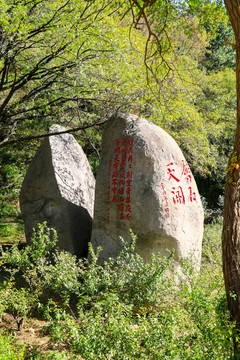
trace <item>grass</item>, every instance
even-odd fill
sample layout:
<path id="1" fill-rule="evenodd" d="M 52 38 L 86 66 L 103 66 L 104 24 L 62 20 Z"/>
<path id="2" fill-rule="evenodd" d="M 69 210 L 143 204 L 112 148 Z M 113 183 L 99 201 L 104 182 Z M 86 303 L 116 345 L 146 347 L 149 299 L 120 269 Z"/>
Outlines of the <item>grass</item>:
<path id="1" fill-rule="evenodd" d="M 0 245 L 9 245 L 17 243 L 25 243 L 26 241 L 24 231 L 24 224 L 21 215 L 19 203 L 16 199 L 3 202 L 0 209 Z"/>
<path id="2" fill-rule="evenodd" d="M 21 222 L 13 222 L 8 220 L 10 219 L 6 219 L 9 221 L 4 221 L 0 222 L 0 245 L 12 244 L 17 243 L 23 243 L 27 240 L 25 240 L 24 229 L 24 224 Z"/>

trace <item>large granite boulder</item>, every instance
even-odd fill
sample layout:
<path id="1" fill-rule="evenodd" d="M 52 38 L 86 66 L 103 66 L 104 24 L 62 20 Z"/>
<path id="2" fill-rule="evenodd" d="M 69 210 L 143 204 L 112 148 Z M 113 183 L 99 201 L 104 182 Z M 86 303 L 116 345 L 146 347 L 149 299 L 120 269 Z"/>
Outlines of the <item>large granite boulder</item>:
<path id="1" fill-rule="evenodd" d="M 86 157 L 81 147 L 71 134 L 61 134 L 52 136 L 45 138 L 32 161 L 30 165 L 23 183 L 20 196 L 20 204 L 25 226 L 25 230 L 27 241 L 31 241 L 32 229 L 37 227 L 40 222 L 47 221 L 48 226 L 54 227 L 57 231 L 59 240 L 58 245 L 61 249 L 66 250 L 80 257 L 87 256 L 88 243 L 91 236 L 94 200 L 95 180 Z M 66 129 L 58 125 L 53 125 L 49 132 L 60 132 Z"/>
<path id="2" fill-rule="evenodd" d="M 104 131 L 102 143 L 102 157 L 97 175 L 95 197 L 93 230 L 91 240 L 94 250 L 100 245 L 103 249 L 99 256 L 101 262 L 118 254 L 122 248 L 121 237 L 128 242 L 130 238 L 129 228 L 137 235 L 136 251 L 148 262 L 151 258 L 152 253 L 160 252 L 164 255 L 168 254 L 166 249 L 175 251 L 175 259 L 191 257 L 198 267 L 201 260 L 201 250 L 203 231 L 203 210 L 196 184 L 188 165 L 179 147 L 172 137 L 159 127 L 142 118 L 132 115 L 121 114 L 117 117 L 110 119 Z"/>

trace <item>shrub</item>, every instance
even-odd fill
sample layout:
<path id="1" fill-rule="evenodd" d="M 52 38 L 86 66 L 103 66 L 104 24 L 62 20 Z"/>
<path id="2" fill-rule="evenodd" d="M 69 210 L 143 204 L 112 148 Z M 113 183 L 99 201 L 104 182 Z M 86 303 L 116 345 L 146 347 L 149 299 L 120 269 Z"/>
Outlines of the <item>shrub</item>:
<path id="1" fill-rule="evenodd" d="M 142 258 L 134 252 L 136 238 L 132 233 L 132 242 L 128 244 L 123 242 L 124 248 L 116 259 L 109 259 L 102 267 L 98 263 L 99 248 L 95 255 L 91 247 L 92 262 L 84 261 L 79 261 L 79 289 L 74 291 L 78 297 L 78 313 L 75 318 L 58 307 L 52 314 L 49 330 L 52 335 L 53 340 L 70 347 L 87 359 L 144 359 L 148 358 L 161 359 L 231 359 L 232 349 L 233 324 L 231 324 L 225 298 L 221 268 L 220 254 L 215 254 L 219 249 L 218 245 L 220 225 L 216 225 L 214 229 L 205 233 L 204 249 L 205 253 L 201 273 L 197 276 L 187 262 L 183 265 L 184 279 L 179 278 L 177 287 L 167 271 L 172 265 L 172 253 L 168 258 L 161 258 L 160 254 L 153 255 L 152 260 L 149 264 L 145 264 Z"/>
<path id="2" fill-rule="evenodd" d="M 80 260 L 66 252 L 55 249 L 56 234 L 43 223 L 35 233 L 32 243 L 22 250 L 13 247 L 11 251 L 2 252 L 0 262 L 8 276 L 2 284 L 0 289 L 1 293 L 10 294 L 0 299 L 0 310 L 5 309 L 12 313 L 17 310 L 23 316 L 27 316 L 34 306 L 40 308 L 48 322 L 46 329 L 50 335 L 53 343 L 61 348 L 70 349 L 76 354 L 70 358 L 81 356 L 86 359 L 159 359 L 224 360 L 232 358 L 232 341 L 234 334 L 233 325 L 230 320 L 225 297 L 221 267 L 220 240 L 221 223 L 208 225 L 205 232 L 203 247 L 203 260 L 200 274 L 196 275 L 188 261 L 183 261 L 182 266 L 184 277 L 179 277 L 177 285 L 169 270 L 174 266 L 171 252 L 168 258 L 162 258 L 160 253 L 153 255 L 150 263 L 146 264 L 140 256 L 135 253 L 136 236 L 132 234 L 130 243 L 123 242 L 123 249 L 116 259 L 110 259 L 100 266 L 98 260 L 100 249 L 95 253 L 90 245 L 91 261 Z M 25 281 L 25 287 L 14 287 L 19 273 Z M 47 292 L 48 301 L 43 302 L 40 295 Z M 13 298 L 9 297 L 12 292 Z"/>
<path id="3" fill-rule="evenodd" d="M 21 250 L 19 250 L 16 244 L 9 250 L 3 251 L 2 247 L 0 247 L 1 252 L 0 263 L 2 277 L 0 287 L 1 291 L 0 310 L 6 311 L 13 316 L 17 324 L 18 330 L 20 330 L 24 319 L 28 317 L 32 310 L 37 306 L 39 297 L 41 296 L 44 290 L 46 282 L 44 277 L 45 269 L 50 263 L 51 251 L 55 245 L 57 240 L 56 233 L 53 229 L 48 229 L 45 223 L 39 225 L 39 229 L 33 232 L 32 243 Z"/>
<path id="4" fill-rule="evenodd" d="M 12 336 L 6 335 L 0 335 L 0 350 L 1 360 L 24 360 L 25 346 L 21 347 L 16 345 L 16 342 Z"/>

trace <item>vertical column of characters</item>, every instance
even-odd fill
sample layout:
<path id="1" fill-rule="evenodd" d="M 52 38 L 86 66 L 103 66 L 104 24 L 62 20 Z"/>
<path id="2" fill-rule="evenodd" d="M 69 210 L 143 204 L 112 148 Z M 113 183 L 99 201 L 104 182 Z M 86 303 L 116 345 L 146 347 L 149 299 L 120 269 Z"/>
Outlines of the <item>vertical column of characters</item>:
<path id="1" fill-rule="evenodd" d="M 127 159 L 127 164 L 128 168 L 126 174 L 126 219 L 129 220 L 130 220 L 132 216 L 131 215 L 132 212 L 131 207 L 131 193 L 132 175 L 132 167 L 133 155 L 133 151 L 134 139 L 130 139 L 129 142 L 128 146 Z"/>
<path id="2" fill-rule="evenodd" d="M 117 195 L 118 177 L 119 173 L 118 170 L 120 159 L 119 161 L 120 152 L 120 148 L 121 140 L 119 139 L 116 140 L 116 145 L 114 151 L 113 169 L 112 176 L 112 186 L 111 190 L 112 194 L 112 202 L 117 203 Z"/>
<path id="3" fill-rule="evenodd" d="M 107 224 L 111 223 L 110 222 L 110 198 L 111 182 L 111 172 L 112 160 L 109 160 L 108 174 L 107 189 Z"/>
<path id="4" fill-rule="evenodd" d="M 170 216 L 169 211 L 169 207 L 168 203 L 167 194 L 165 187 L 163 183 L 161 183 L 161 188 L 163 193 L 165 204 L 164 202 L 165 217 L 169 218 L 168 217 Z"/>
<path id="5" fill-rule="evenodd" d="M 125 183 L 125 175 L 126 159 L 127 153 L 126 155 L 127 149 L 127 139 L 123 139 L 122 143 L 121 154 L 120 169 L 119 171 L 120 175 L 118 185 L 118 206 L 120 213 L 120 220 L 124 220 L 125 219 L 124 204 Z"/>
<path id="6" fill-rule="evenodd" d="M 191 172 L 189 167 L 186 161 L 184 160 L 182 160 L 183 166 L 182 176 L 187 185 L 191 185 L 188 188 L 188 201 L 192 202 L 196 201 L 196 194 L 197 193 L 193 192 L 191 184 L 192 180 Z"/>

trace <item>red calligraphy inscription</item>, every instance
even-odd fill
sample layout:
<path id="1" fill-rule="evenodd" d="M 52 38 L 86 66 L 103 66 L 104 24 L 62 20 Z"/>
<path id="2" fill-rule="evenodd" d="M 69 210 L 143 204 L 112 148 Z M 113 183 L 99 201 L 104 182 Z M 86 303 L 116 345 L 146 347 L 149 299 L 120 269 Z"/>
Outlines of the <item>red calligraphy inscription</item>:
<path id="1" fill-rule="evenodd" d="M 191 183 L 192 181 L 192 175 L 189 167 L 186 161 L 182 159 L 182 171 L 180 175 L 178 176 L 175 171 L 174 163 L 172 162 L 167 165 L 167 171 L 168 181 L 171 181 L 173 184 L 171 192 L 172 196 L 173 203 L 176 204 L 185 204 L 188 202 L 193 202 L 197 201 L 196 194 L 192 189 Z M 186 190 L 186 185 L 188 186 Z"/>
<path id="2" fill-rule="evenodd" d="M 126 172 L 126 208 L 125 206 L 126 214 L 126 220 L 130 220 L 132 216 L 131 215 L 132 212 L 131 207 L 131 191 L 132 177 L 132 173 L 133 175 L 131 168 L 132 168 L 133 154 L 133 140 L 132 138 L 129 142 L 128 155 L 127 160 L 128 168 Z"/>
<path id="3" fill-rule="evenodd" d="M 196 201 L 196 196 L 195 192 L 193 192 L 191 187 L 188 188 L 189 194 L 189 201 L 191 202 Z"/>
<path id="4" fill-rule="evenodd" d="M 173 164 L 171 161 L 171 163 L 167 165 L 167 172 L 169 176 L 169 179 L 167 180 L 171 180 L 173 178 L 175 181 L 180 182 L 180 180 L 174 175 L 175 171 L 174 167 L 173 169 Z"/>
<path id="5" fill-rule="evenodd" d="M 171 192 L 173 195 L 173 200 L 174 204 L 178 203 L 181 204 L 185 204 L 185 198 L 182 187 L 180 185 L 178 188 L 172 187 L 172 191 Z"/>
<path id="6" fill-rule="evenodd" d="M 108 176 L 107 187 L 107 222 L 109 225 L 110 221 L 110 196 L 111 184 L 110 180 L 111 172 L 112 160 L 109 160 Z"/>
<path id="7" fill-rule="evenodd" d="M 161 188 L 163 193 L 164 199 L 164 203 L 165 217 L 169 217 L 170 216 L 169 211 L 169 206 L 167 197 L 167 193 L 165 187 L 163 183 L 161 183 Z"/>
<path id="8" fill-rule="evenodd" d="M 182 160 L 183 166 L 181 177 L 182 178 L 184 178 L 185 182 L 189 184 L 190 182 L 191 184 L 192 178 L 192 177 L 190 169 L 186 161 L 184 160 Z"/>
<path id="9" fill-rule="evenodd" d="M 107 220 L 109 225 L 110 211 L 110 203 L 115 203 L 118 207 L 120 220 L 130 220 L 132 211 L 131 206 L 131 187 L 133 174 L 132 171 L 133 153 L 134 139 L 129 139 L 125 138 L 123 139 L 116 139 L 115 144 L 113 159 L 109 161 L 108 181 L 107 202 Z"/>

